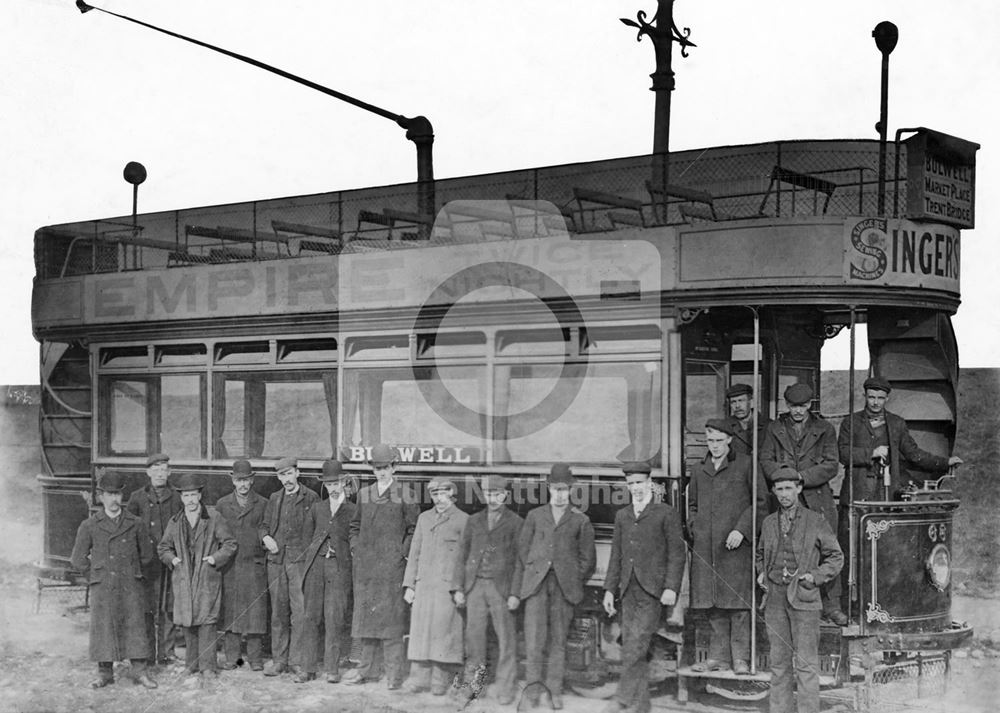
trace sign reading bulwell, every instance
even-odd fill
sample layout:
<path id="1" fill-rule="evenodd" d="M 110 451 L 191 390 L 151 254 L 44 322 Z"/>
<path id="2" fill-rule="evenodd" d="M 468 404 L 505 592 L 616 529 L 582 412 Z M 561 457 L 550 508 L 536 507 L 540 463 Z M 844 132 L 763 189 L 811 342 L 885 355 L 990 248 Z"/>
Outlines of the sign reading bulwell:
<path id="1" fill-rule="evenodd" d="M 978 144 L 935 131 L 921 129 L 916 135 L 904 142 L 907 149 L 907 194 L 906 217 L 915 220 L 929 220 L 946 223 L 961 228 L 973 228 L 975 220 L 975 161 Z"/>

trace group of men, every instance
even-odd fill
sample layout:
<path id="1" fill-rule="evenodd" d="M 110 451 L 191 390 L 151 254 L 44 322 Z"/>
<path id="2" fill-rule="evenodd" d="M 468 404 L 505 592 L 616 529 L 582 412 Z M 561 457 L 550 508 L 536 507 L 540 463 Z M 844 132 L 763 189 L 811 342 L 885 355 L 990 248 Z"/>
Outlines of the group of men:
<path id="1" fill-rule="evenodd" d="M 337 460 L 324 461 L 319 478 L 328 498 L 301 484 L 296 459 L 283 457 L 275 465 L 281 488 L 266 499 L 254 491 L 252 464 L 237 459 L 231 473 L 234 490 L 209 510 L 201 502 L 203 481 L 187 473 L 168 486 L 169 457 L 157 453 L 147 460 L 148 483 L 122 507 L 123 477 L 104 473 L 97 483 L 102 508 L 79 527 L 73 565 L 88 574 L 92 589 L 91 658 L 98 662 L 97 688 L 113 682 L 112 662 L 129 659 L 136 682 L 155 688 L 145 661 L 170 661 L 177 626 L 184 632 L 187 673 L 216 674 L 218 639 L 223 637 L 225 669 L 246 663 L 270 677 L 289 672 L 299 684 L 316 678 L 321 660 L 326 682 L 356 685 L 384 677 L 388 688 L 472 697 L 481 694 L 487 659 L 487 630 L 491 624 L 500 649 L 493 662 L 498 703 L 512 703 L 518 690 L 514 612 L 523 609 L 526 663 L 524 694 L 532 705 L 543 699 L 555 710 L 561 709 L 567 640 L 574 611 L 596 566 L 594 531 L 588 517 L 569 502 L 575 476 L 567 464 L 554 464 L 547 478 L 548 502 L 522 518 L 510 509 L 507 479 L 493 473 L 482 480 L 485 508 L 470 517 L 455 506 L 457 484 L 443 475 L 427 483 L 433 507 L 423 513 L 414 486 L 394 478 L 398 453 L 390 446 L 376 445 L 368 459 L 375 481 L 350 498 L 355 479 Z M 792 711 L 796 684 L 799 713 L 818 710 L 818 634 L 821 615 L 833 624 L 847 624 L 838 596 L 843 556 L 835 534 L 839 520 L 830 485 L 840 463 L 853 464 L 854 486 L 842 488 L 840 501 L 875 498 L 883 481 L 876 478 L 873 460 L 888 462 L 894 490 L 905 485 L 904 462 L 940 471 L 961 460 L 938 457 L 918 449 L 901 418 L 883 410 L 891 387 L 883 378 L 865 381 L 866 408 L 844 420 L 838 440 L 830 423 L 810 412 L 813 390 L 800 382 L 784 390 L 788 410 L 772 423 L 758 415 L 755 435 L 751 387 L 738 383 L 727 391 L 732 414 L 706 423 L 707 455 L 691 472 L 687 529 L 691 540 L 690 607 L 703 610 L 712 630 L 708 658 L 695 664 L 695 670 L 749 672 L 749 622 L 754 585 L 765 591 L 765 619 L 771 642 L 772 712 Z M 629 463 L 622 467 L 632 502 L 616 514 L 603 605 L 609 616 L 621 611 L 622 675 L 608 711 L 649 711 L 647 654 L 664 608 L 676 605 L 688 557 L 678 510 L 656 500 L 648 463 Z M 361 642 L 359 665 L 342 675 L 339 668 L 353 637 Z M 270 632 L 272 661 L 263 667 L 263 637 Z M 751 550 L 754 521 L 761 527 L 756 553 Z M 767 517 L 769 489 L 778 507 Z M 753 457 L 760 464 L 755 487 Z"/>

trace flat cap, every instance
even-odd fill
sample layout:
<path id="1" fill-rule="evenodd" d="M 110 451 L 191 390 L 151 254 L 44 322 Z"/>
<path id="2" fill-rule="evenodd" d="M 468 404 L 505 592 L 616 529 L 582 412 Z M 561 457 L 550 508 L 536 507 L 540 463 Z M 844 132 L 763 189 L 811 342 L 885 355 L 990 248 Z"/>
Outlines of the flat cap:
<path id="1" fill-rule="evenodd" d="M 725 396 L 727 399 L 742 395 L 753 395 L 753 389 L 750 385 L 743 383 L 735 383 L 725 390 Z"/>
<path id="2" fill-rule="evenodd" d="M 297 468 L 297 460 L 295 457 L 287 456 L 277 460 L 275 464 L 275 472 L 280 473 L 285 470 L 292 468 Z"/>
<path id="3" fill-rule="evenodd" d="M 457 492 L 457 488 L 452 480 L 444 476 L 436 476 L 429 481 L 427 487 L 428 492 L 434 493 L 438 491 L 447 490 L 453 493 Z"/>
<path id="4" fill-rule="evenodd" d="M 792 481 L 801 483 L 803 480 L 799 472 L 790 466 L 786 465 L 781 465 L 770 477 L 771 482 L 774 483 L 781 481 Z"/>
<path id="5" fill-rule="evenodd" d="M 499 474 L 487 474 L 482 480 L 482 488 L 484 491 L 495 490 L 506 490 L 508 486 L 508 479 Z"/>
<path id="6" fill-rule="evenodd" d="M 574 481 L 574 477 L 569 465 L 562 463 L 556 463 L 551 468 L 547 483 L 550 485 L 571 485 Z"/>
<path id="7" fill-rule="evenodd" d="M 787 403 L 797 405 L 806 404 L 812 401 L 814 394 L 812 387 L 806 383 L 798 382 L 786 388 L 784 394 L 784 398 Z"/>
<path id="8" fill-rule="evenodd" d="M 395 464 L 398 460 L 398 453 L 394 447 L 384 444 L 378 444 L 372 447 L 369 462 L 372 466 L 381 465 L 388 465 Z"/>
<path id="9" fill-rule="evenodd" d="M 705 429 L 712 429 L 732 436 L 735 432 L 732 423 L 724 419 L 709 419 L 705 425 Z"/>
<path id="10" fill-rule="evenodd" d="M 180 476 L 176 477 L 173 484 L 173 488 L 178 491 L 202 490 L 204 487 L 203 479 L 196 473 L 182 473 Z"/>
<path id="11" fill-rule="evenodd" d="M 327 482 L 343 480 L 347 478 L 349 474 L 344 472 L 342 464 L 339 460 L 327 459 L 322 463 L 322 471 L 319 477 L 320 482 Z"/>
<path id="12" fill-rule="evenodd" d="M 97 488 L 102 491 L 111 493 L 122 492 L 125 485 L 125 478 L 121 473 L 115 472 L 109 472 L 105 471 L 100 477 L 98 481 Z"/>
<path id="13" fill-rule="evenodd" d="M 623 464 L 622 466 L 622 470 L 626 475 L 632 473 L 639 473 L 649 475 L 651 472 L 651 467 L 649 463 L 644 461 L 631 461 Z"/>
<path id="14" fill-rule="evenodd" d="M 887 394 L 891 392 L 891 385 L 887 379 L 875 376 L 868 378 L 864 383 L 862 388 L 866 391 L 870 389 L 883 391 Z"/>
<path id="15" fill-rule="evenodd" d="M 148 456 L 146 460 L 146 467 L 161 463 L 169 463 L 169 455 L 162 453 L 155 453 Z"/>
<path id="16" fill-rule="evenodd" d="M 244 459 L 239 459 L 234 462 L 231 474 L 232 479 L 236 480 L 252 478 L 254 476 L 254 472 L 252 466 L 248 460 Z"/>

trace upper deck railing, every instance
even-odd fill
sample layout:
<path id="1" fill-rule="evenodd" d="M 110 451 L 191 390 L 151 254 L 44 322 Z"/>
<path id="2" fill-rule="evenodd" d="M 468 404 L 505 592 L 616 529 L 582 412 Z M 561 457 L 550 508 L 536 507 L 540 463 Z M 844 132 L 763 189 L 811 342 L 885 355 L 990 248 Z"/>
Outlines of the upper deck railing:
<path id="1" fill-rule="evenodd" d="M 471 210 L 443 221 L 419 213 L 417 185 L 411 183 L 138 215 L 135 227 L 130 216 L 50 226 L 37 230 L 35 244 L 36 273 L 39 279 L 57 279 L 64 276 L 419 247 L 431 243 L 519 238 L 518 209 L 535 201 L 548 201 L 560 212 L 547 218 L 549 232 L 605 232 L 627 227 L 651 227 L 696 222 L 821 215 L 833 216 L 876 215 L 878 142 L 870 139 L 775 142 L 711 148 L 671 153 L 668 178 L 664 182 L 658 157 L 647 155 L 437 180 L 435 184 L 437 207 L 458 200 L 508 200 L 510 213 Z M 886 204 L 890 217 L 896 205 L 901 215 L 906 205 L 906 146 L 899 146 L 899 162 L 892 144 L 889 148 Z M 902 166 L 899 177 L 892 174 L 894 165 Z"/>

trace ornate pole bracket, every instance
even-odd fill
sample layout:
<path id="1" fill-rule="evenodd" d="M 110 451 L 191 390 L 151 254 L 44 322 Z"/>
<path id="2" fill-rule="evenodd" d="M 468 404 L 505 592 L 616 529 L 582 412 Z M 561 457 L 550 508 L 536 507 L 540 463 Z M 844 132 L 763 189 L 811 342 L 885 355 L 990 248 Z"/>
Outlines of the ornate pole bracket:
<path id="1" fill-rule="evenodd" d="M 636 41 L 640 42 L 644 35 L 649 37 L 653 42 L 657 60 L 657 69 L 651 76 L 653 80 L 652 90 L 674 90 L 673 73 L 670 67 L 670 47 L 673 42 L 677 42 L 681 49 L 682 57 L 688 58 L 688 49 L 697 45 L 689 40 L 691 32 L 690 28 L 686 27 L 681 30 L 676 25 L 670 12 L 666 22 L 670 24 L 666 27 L 659 27 L 657 22 L 660 15 L 660 9 L 655 13 L 652 19 L 648 22 L 646 12 L 639 10 L 635 19 L 620 18 L 621 23 L 637 29 Z"/>

